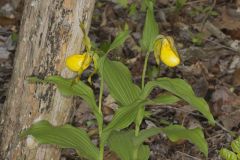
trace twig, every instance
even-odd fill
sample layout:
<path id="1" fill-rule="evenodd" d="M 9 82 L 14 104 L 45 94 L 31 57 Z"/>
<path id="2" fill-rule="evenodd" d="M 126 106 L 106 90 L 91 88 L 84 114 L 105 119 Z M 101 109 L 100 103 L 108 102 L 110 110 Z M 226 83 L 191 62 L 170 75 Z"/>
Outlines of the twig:
<path id="1" fill-rule="evenodd" d="M 176 152 L 191 158 L 195 160 L 202 160 L 198 158 L 185 153 L 180 151 L 176 151 Z"/>
<path id="2" fill-rule="evenodd" d="M 221 47 L 217 47 L 214 49 L 218 49 L 223 48 L 228 49 L 235 52 L 239 53 L 240 52 L 232 48 L 217 42 L 207 39 L 204 39 L 207 41 L 218 45 Z M 204 49 L 205 51 L 207 50 L 205 49 Z"/>
<path id="3" fill-rule="evenodd" d="M 205 24 L 205 28 L 213 35 L 216 37 L 222 42 L 226 45 L 225 48 L 230 49 L 238 53 L 239 55 L 240 53 L 240 46 L 236 46 L 235 48 L 232 44 L 235 42 L 232 39 L 228 38 L 228 36 L 224 34 L 221 30 L 212 24 L 211 22 L 207 21 Z M 215 41 L 214 43 L 216 43 Z"/>
<path id="4" fill-rule="evenodd" d="M 196 3 L 207 2 L 209 0 L 198 0 L 194 1 L 191 1 L 186 3 L 186 5 L 191 5 Z"/>

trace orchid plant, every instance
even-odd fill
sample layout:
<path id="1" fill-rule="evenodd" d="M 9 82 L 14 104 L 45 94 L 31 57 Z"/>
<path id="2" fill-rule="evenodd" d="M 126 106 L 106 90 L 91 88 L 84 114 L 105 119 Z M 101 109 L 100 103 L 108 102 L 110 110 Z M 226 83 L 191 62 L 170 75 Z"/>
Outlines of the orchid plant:
<path id="1" fill-rule="evenodd" d="M 84 43 L 86 47 L 86 51 L 81 54 L 73 54 L 66 59 L 66 67 L 72 71 L 77 73 L 77 76 L 71 79 L 67 79 L 60 76 L 51 76 L 47 77 L 43 80 L 33 77 L 28 78 L 31 82 L 50 83 L 56 85 L 63 96 L 79 96 L 86 102 L 94 115 L 95 115 L 98 127 L 98 134 L 99 140 L 97 145 L 92 142 L 88 134 L 84 129 L 78 128 L 68 124 L 61 126 L 54 126 L 45 120 L 34 123 L 32 126 L 21 133 L 21 137 L 26 137 L 30 135 L 41 144 L 53 144 L 63 148 L 71 148 L 75 149 L 79 156 L 91 160 L 103 160 L 106 146 L 122 160 L 149 160 L 150 152 L 149 146 L 144 144 L 144 141 L 150 137 L 163 132 L 171 141 L 175 142 L 182 139 L 185 139 L 196 145 L 199 150 L 206 156 L 208 155 L 208 146 L 201 128 L 188 129 L 181 125 L 170 125 L 162 128 L 156 127 L 145 129 L 141 128 L 142 122 L 146 114 L 146 107 L 154 105 L 170 105 L 182 100 L 184 100 L 206 117 L 211 125 L 215 122 L 208 105 L 204 99 L 195 95 L 190 85 L 182 79 L 173 79 L 165 77 L 161 78 L 145 83 L 145 78 L 149 55 L 154 53 L 157 64 L 161 62 L 170 67 L 176 67 L 180 62 L 180 58 L 175 47 L 173 38 L 169 36 L 159 35 L 158 26 L 155 20 L 153 10 L 153 1 L 146 1 L 147 11 L 141 44 L 143 49 L 146 53 L 142 76 L 142 86 L 140 87 L 133 83 L 130 71 L 122 62 L 109 60 L 108 54 L 116 48 L 122 45 L 130 33 L 127 28 L 118 34 L 106 51 L 102 55 L 98 54 L 98 50 L 94 50 L 91 46 L 90 40 L 86 34 L 83 27 L 82 28 L 84 35 Z M 102 111 L 103 90 L 104 84 L 108 88 L 109 94 L 113 97 L 119 107 L 114 114 L 112 120 L 107 124 L 102 123 L 104 118 Z M 89 85 L 81 81 L 81 75 L 84 70 L 88 69 L 92 61 L 94 64 L 94 74 L 96 73 L 100 79 L 100 92 L 97 103 L 93 90 Z M 157 87 L 167 91 L 154 98 L 149 97 L 152 90 Z M 135 129 L 128 127 L 134 123 Z M 89 80 L 91 83 L 91 73 Z"/>

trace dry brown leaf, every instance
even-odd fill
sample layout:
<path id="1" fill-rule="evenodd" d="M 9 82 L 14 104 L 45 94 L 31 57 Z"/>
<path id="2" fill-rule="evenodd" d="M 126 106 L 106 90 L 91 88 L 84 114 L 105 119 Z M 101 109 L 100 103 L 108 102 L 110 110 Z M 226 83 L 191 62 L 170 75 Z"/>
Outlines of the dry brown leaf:
<path id="1" fill-rule="evenodd" d="M 240 115 L 239 117 L 240 109 L 240 97 L 235 94 L 232 92 L 227 88 L 222 86 L 223 87 L 218 88 L 212 95 L 211 101 L 213 104 L 213 109 L 214 115 L 217 115 L 219 120 L 221 120 L 225 128 L 229 129 L 230 131 L 233 127 L 237 127 L 240 123 Z"/>
<path id="2" fill-rule="evenodd" d="M 15 19 L 7 18 L 9 17 L 0 16 L 0 25 L 2 26 L 15 25 L 17 24 L 17 20 Z"/>
<path id="3" fill-rule="evenodd" d="M 221 29 L 233 30 L 237 30 L 240 29 L 240 22 L 238 18 L 234 17 L 229 15 L 226 7 L 222 7 L 224 8 L 221 8 L 221 16 L 217 19 L 214 21 L 214 25 L 219 27 Z"/>
<path id="4" fill-rule="evenodd" d="M 233 77 L 233 85 L 236 86 L 240 86 L 240 68 L 239 68 L 234 72 Z"/>

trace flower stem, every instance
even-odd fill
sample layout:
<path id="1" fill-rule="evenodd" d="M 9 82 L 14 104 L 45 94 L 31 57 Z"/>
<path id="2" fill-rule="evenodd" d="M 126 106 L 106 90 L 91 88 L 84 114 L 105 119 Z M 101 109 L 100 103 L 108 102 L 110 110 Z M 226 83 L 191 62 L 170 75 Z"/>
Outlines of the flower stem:
<path id="1" fill-rule="evenodd" d="M 145 79 L 147 67 L 148 60 L 149 58 L 150 52 L 147 52 L 144 63 L 144 66 L 142 74 L 142 90 L 144 87 L 145 83 Z"/>
<path id="2" fill-rule="evenodd" d="M 102 116 L 102 109 L 101 111 L 102 107 L 102 103 L 103 91 L 103 77 L 101 77 L 100 84 L 100 90 L 99 97 L 99 101 L 98 108 L 99 106 L 98 110 L 99 108 L 99 112 Z"/>
<path id="3" fill-rule="evenodd" d="M 102 125 L 100 126 L 99 127 L 99 140 L 100 138 L 99 142 L 100 140 L 99 144 L 100 142 L 99 149 L 100 151 L 99 156 L 99 160 L 103 160 L 104 156 L 104 146 L 102 138 L 103 125 Z M 103 83 L 104 83 L 103 80 L 103 76 L 101 76 L 100 83 L 100 90 L 99 97 L 98 110 L 99 108 L 98 112 L 99 112 L 101 116 L 103 116 L 102 111 L 102 104 L 103 90 L 103 86 L 104 88 Z"/>
<path id="4" fill-rule="evenodd" d="M 100 136 L 100 141 L 99 150 L 100 148 L 99 160 L 103 160 L 104 156 L 104 145 L 102 141 L 102 137 L 101 139 L 102 136 Z"/>
<path id="5" fill-rule="evenodd" d="M 142 115 L 143 113 L 143 112 L 140 108 L 138 111 L 137 118 L 137 122 L 135 124 L 135 136 L 137 137 L 139 134 L 140 130 L 140 126 L 142 119 L 141 113 Z M 149 57 L 150 53 L 151 52 L 147 52 L 145 59 L 144 64 L 142 75 L 142 86 L 141 86 L 143 90 L 145 83 L 145 79 L 147 67 Z M 140 149 L 136 147 L 133 152 L 133 160 L 137 160 L 138 156 L 138 149 Z M 140 119 L 139 117 L 140 115 Z"/>

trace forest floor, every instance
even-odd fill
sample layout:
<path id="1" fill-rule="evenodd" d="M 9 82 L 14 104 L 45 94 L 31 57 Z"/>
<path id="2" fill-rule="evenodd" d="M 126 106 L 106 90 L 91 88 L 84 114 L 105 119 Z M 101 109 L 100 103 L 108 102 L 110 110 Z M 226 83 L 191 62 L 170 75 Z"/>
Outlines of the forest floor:
<path id="1" fill-rule="evenodd" d="M 174 39 L 182 61 L 180 65 L 174 68 L 169 68 L 163 65 L 157 66 L 153 56 L 150 57 L 147 74 L 147 79 L 153 79 L 159 77 L 183 78 L 189 82 L 197 95 L 205 98 L 208 103 L 218 125 L 213 126 L 209 125 L 206 119 L 188 105 L 182 102 L 171 106 L 159 106 L 148 108 L 153 114 L 144 120 L 143 128 L 154 126 L 163 126 L 166 124 L 182 124 L 188 128 L 202 127 L 209 146 L 209 156 L 207 159 L 214 160 L 221 159 L 218 152 L 223 147 L 229 148 L 231 141 L 235 138 L 230 131 L 240 134 L 240 27 L 240 1 L 216 0 L 190 0 L 182 5 L 176 5 L 175 0 L 157 0 L 154 8 L 156 19 L 159 25 L 161 34 L 172 36 Z M 128 6 L 122 6 L 112 0 L 99 0 L 96 3 L 89 35 L 91 39 L 96 45 L 104 47 L 105 44 L 111 41 L 126 23 L 132 32 L 122 48 L 113 51 L 111 54 L 112 59 L 117 59 L 128 65 L 132 73 L 134 82 L 139 83 L 143 67 L 143 58 L 145 54 L 141 52 L 140 45 L 140 41 L 145 18 L 145 11 L 141 10 L 141 5 L 140 1 L 129 0 Z M 16 49 L 17 37 L 20 19 L 17 13 L 22 10 L 15 10 L 7 0 L 0 4 L 0 110 L 4 102 L 13 66 L 14 53 Z M 146 143 L 150 145 L 151 151 L 151 160 L 197 160 L 206 159 L 193 145 L 186 141 L 175 143 L 170 142 L 165 136 L 161 134 L 150 139 Z M 95 132 L 94 118 L 84 104 L 80 104 L 74 116 L 73 125 L 84 127 L 90 132 Z M 115 104 L 109 96 L 105 96 L 103 109 L 106 116 L 105 121 L 107 122 L 111 120 Z M 64 149 L 62 159 L 77 159 L 75 153 Z M 113 160 L 118 159 L 111 153 L 105 155 L 105 159 Z"/>

